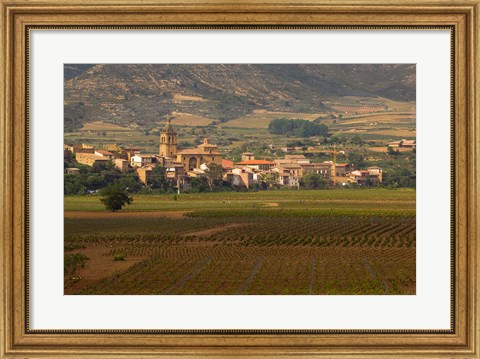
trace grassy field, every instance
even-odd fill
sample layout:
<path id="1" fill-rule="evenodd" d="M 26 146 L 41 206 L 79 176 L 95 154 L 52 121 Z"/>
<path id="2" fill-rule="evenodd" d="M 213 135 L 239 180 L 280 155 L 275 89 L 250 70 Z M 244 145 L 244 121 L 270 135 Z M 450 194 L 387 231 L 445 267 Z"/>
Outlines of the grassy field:
<path id="1" fill-rule="evenodd" d="M 116 213 L 105 212 L 97 196 L 65 197 L 65 294 L 415 294 L 415 190 L 366 190 L 272 191 L 241 193 L 215 193 L 148 196 L 134 196 L 134 202 L 123 211 Z"/>

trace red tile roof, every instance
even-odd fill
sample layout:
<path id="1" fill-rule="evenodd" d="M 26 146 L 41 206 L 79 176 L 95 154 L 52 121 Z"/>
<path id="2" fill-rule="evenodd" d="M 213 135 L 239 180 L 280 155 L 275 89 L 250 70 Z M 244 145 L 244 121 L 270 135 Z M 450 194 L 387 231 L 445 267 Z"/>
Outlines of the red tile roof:
<path id="1" fill-rule="evenodd" d="M 222 167 L 229 167 L 233 168 L 233 164 L 234 165 L 233 161 L 228 160 L 224 159 L 222 159 Z"/>

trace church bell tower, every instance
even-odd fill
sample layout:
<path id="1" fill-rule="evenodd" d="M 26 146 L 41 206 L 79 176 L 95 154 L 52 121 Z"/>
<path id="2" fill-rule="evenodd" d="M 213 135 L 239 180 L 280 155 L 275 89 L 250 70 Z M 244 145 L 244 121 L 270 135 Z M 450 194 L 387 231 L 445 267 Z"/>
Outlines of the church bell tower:
<path id="1" fill-rule="evenodd" d="M 160 134 L 160 156 L 166 157 L 170 157 L 175 158 L 177 151 L 177 134 L 174 130 L 171 121 L 170 116 L 166 116 L 165 125 L 163 130 Z"/>

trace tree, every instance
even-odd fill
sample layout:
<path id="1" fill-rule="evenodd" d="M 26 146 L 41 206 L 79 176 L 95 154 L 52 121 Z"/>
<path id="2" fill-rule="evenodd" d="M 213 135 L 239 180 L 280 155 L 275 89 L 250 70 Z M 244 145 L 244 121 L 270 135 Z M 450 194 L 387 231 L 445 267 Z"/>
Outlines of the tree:
<path id="1" fill-rule="evenodd" d="M 363 141 L 361 137 L 357 134 L 355 135 L 351 138 L 350 142 L 355 145 L 362 146 L 364 142 Z"/>
<path id="2" fill-rule="evenodd" d="M 393 147 L 389 146 L 388 145 L 387 151 L 388 155 L 395 156 L 399 154 L 399 152 L 395 150 L 394 149 Z"/>
<path id="3" fill-rule="evenodd" d="M 213 191 L 216 186 L 222 183 L 222 166 L 219 165 L 213 162 L 212 162 L 208 164 L 207 163 L 207 168 L 205 171 L 204 170 L 206 179 L 211 191 Z"/>
<path id="4" fill-rule="evenodd" d="M 323 188 L 324 184 L 323 177 L 319 174 L 311 172 L 304 175 L 301 181 L 301 185 L 306 188 L 309 189 L 316 189 Z"/>
<path id="5" fill-rule="evenodd" d="M 118 185 L 114 184 L 103 188 L 100 192 L 101 196 L 100 201 L 103 202 L 107 210 L 114 212 L 121 209 L 126 204 L 130 205 L 133 201 L 133 198 L 128 196 L 128 193 L 122 188 Z"/>
<path id="6" fill-rule="evenodd" d="M 270 122 L 268 128 L 269 132 L 273 134 L 300 137 L 327 136 L 328 132 L 328 127 L 323 124 L 314 123 L 310 121 L 297 119 L 289 119 L 281 118 L 279 119 L 275 119 Z"/>
<path id="7" fill-rule="evenodd" d="M 135 193 L 139 191 L 142 187 L 140 183 L 138 181 L 138 177 L 133 173 L 127 173 L 129 174 L 125 174 L 118 178 L 116 182 L 120 187 L 124 188 L 130 193 Z"/>
<path id="8" fill-rule="evenodd" d="M 262 180 L 265 184 L 266 188 L 271 189 L 275 189 L 280 187 L 279 180 L 279 174 L 275 172 L 273 172 L 265 174 Z"/>
<path id="9" fill-rule="evenodd" d="M 361 153 L 352 151 L 348 153 L 348 159 L 349 163 L 353 164 L 356 169 L 362 168 L 365 167 L 365 161 L 364 157 Z"/>
<path id="10" fill-rule="evenodd" d="M 149 180 L 151 189 L 159 189 L 166 192 L 171 188 L 171 184 L 167 179 L 166 172 L 164 166 L 158 165 L 153 168 L 152 173 Z"/>

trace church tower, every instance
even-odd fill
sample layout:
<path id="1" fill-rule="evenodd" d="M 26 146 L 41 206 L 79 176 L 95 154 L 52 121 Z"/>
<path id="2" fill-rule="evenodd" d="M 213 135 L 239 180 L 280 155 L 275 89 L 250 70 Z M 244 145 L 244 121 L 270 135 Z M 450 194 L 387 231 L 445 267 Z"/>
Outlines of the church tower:
<path id="1" fill-rule="evenodd" d="M 177 153 L 177 134 L 174 130 L 169 116 L 168 115 L 165 121 L 165 125 L 163 130 L 160 134 L 160 156 L 166 157 L 170 157 L 174 158 Z"/>

